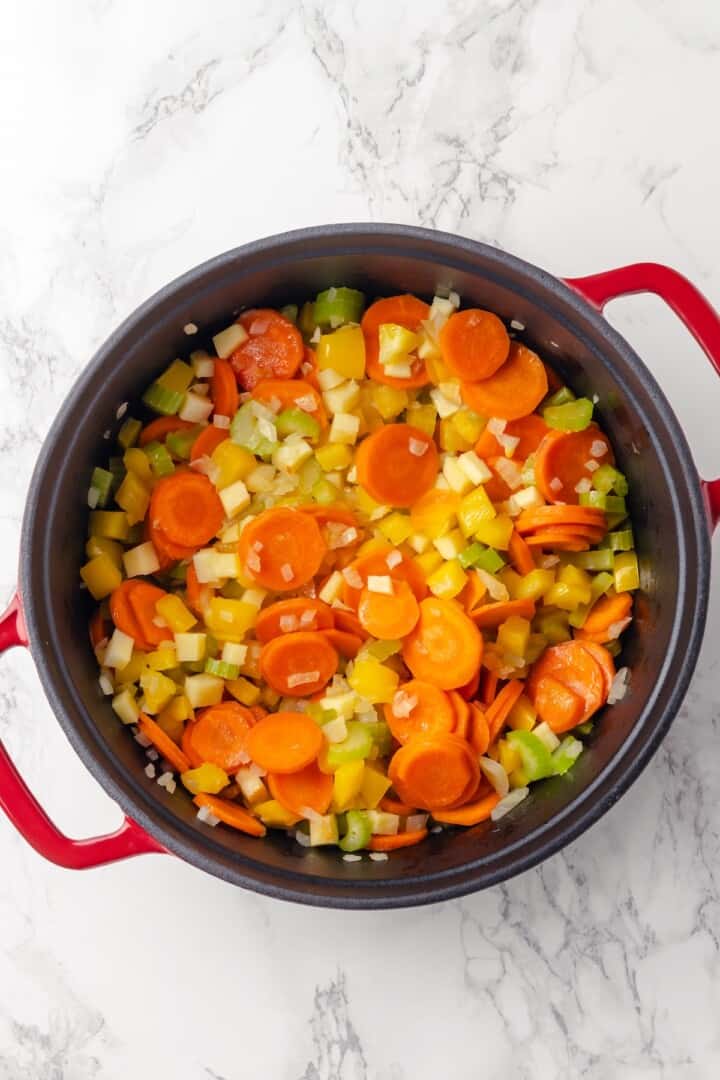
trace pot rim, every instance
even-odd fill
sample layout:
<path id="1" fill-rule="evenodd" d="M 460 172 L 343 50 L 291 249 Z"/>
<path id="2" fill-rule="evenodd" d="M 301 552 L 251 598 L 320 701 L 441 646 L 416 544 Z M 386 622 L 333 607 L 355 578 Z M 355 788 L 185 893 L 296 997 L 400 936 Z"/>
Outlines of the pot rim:
<path id="1" fill-rule="evenodd" d="M 195 866 L 231 882 L 272 897 L 318 906 L 366 909 L 406 907 L 447 900 L 493 885 L 532 867 L 570 843 L 594 823 L 622 796 L 653 756 L 681 705 L 696 664 L 705 625 L 709 590 L 710 540 L 701 485 L 682 427 L 653 376 L 629 344 L 590 303 L 559 278 L 530 263 L 478 241 L 422 227 L 388 223 L 342 223 L 291 230 L 254 241 L 212 257 L 168 283 L 135 309 L 101 345 L 68 393 L 44 441 L 32 477 L 22 524 L 20 586 L 31 651 L 50 704 L 71 744 L 94 777 L 127 814 L 176 855 Z M 124 777 L 118 764 L 113 775 L 111 749 L 102 752 L 87 741 L 70 717 L 59 691 L 60 677 L 51 666 L 41 634 L 39 613 L 44 597 L 33 595 L 31 569 L 41 545 L 33 540 L 39 491 L 56 452 L 67 413 L 114 348 L 127 336 L 141 329 L 165 301 L 180 301 L 188 289 L 196 290 L 215 274 L 251 255 L 283 253 L 276 267 L 324 253 L 316 245 L 346 239 L 342 254 L 363 253 L 396 240 L 399 248 L 386 254 L 436 263 L 465 255 L 468 265 L 478 257 L 501 273 L 513 270 L 590 325 L 630 370 L 640 377 L 664 425 L 663 435 L 672 441 L 676 463 L 682 470 L 691 517 L 683 519 L 678 578 L 685 592 L 676 609 L 668 651 L 651 696 L 640 706 L 635 726 L 620 750 L 579 794 L 547 822 L 509 844 L 494 859 L 497 869 L 488 869 L 479 858 L 445 870 L 432 870 L 398 879 L 338 882 L 312 873 L 275 870 L 239 856 L 231 867 L 228 852 L 209 836 L 200 843 L 190 838 L 174 815 L 152 806 L 140 787 Z M 685 660 L 663 707 L 663 714 L 648 735 L 639 721 L 648 714 L 668 678 L 672 659 L 682 647 Z M 695 595 L 687 592 L 688 564 L 686 546 L 692 540 L 697 555 Z M 692 603 L 690 632 L 680 641 L 683 617 Z M 73 687 L 69 686 L 76 704 L 84 708 Z M 657 431 L 648 433 L 659 447 Z"/>

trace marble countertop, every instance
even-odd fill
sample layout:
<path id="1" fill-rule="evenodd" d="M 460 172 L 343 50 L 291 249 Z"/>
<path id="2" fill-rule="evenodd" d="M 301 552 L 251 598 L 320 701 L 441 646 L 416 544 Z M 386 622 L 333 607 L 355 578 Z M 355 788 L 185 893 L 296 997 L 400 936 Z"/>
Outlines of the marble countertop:
<path id="1" fill-rule="evenodd" d="M 337 2 L 77 0 L 73 5 L 7 0 L 0 39 L 0 594 L 11 595 L 26 488 L 44 433 L 69 386 L 99 343 L 139 302 L 187 267 L 238 243 L 300 225 L 343 220 L 387 220 L 436 226 L 496 244 L 560 274 L 582 274 L 637 260 L 663 260 L 687 274 L 717 303 L 720 299 L 717 216 L 720 133 L 713 111 L 720 83 L 720 8 L 714 0 L 416 0 Z M 717 640 L 720 632 L 720 582 L 716 571 L 706 642 L 687 700 L 665 744 L 630 792 L 587 834 L 540 867 L 484 894 L 420 910 L 355 914 L 299 908 L 238 891 L 171 858 L 147 857 L 80 875 L 47 865 L 0 819 L 0 1079 L 5 1080 L 237 1080 L 410 1080 L 491 1078 L 637 1080 L 715 1077 L 720 1069 L 720 792 Z M 64 742 L 28 656 L 17 650 L 0 659 L 0 735 L 60 826 L 74 836 L 111 829 L 120 815 Z M 608 316 L 638 349 L 676 407 L 702 471 L 719 470 L 719 385 L 696 345 L 659 300 L 643 297 L 612 304 Z"/>

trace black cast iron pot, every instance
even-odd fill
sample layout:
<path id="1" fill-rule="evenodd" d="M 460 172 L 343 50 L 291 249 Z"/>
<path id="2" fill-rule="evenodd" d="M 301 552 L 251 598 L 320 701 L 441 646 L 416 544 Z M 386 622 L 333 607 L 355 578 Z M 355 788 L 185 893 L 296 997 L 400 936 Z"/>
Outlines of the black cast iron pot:
<path id="1" fill-rule="evenodd" d="M 335 225 L 286 233 L 230 251 L 185 274 L 142 305 L 103 345 L 69 394 L 46 440 L 33 476 L 23 523 L 19 594 L 0 624 L 0 648 L 28 642 L 52 709 L 85 765 L 128 815 L 123 826 L 110 836 L 75 842 L 62 835 L 42 812 L 0 745 L 0 805 L 39 852 L 67 867 L 86 867 L 146 851 L 168 851 L 219 877 L 272 896 L 317 905 L 362 908 L 394 907 L 439 901 L 493 885 L 538 863 L 579 835 L 618 799 L 651 758 L 677 712 L 694 669 L 705 622 L 710 565 L 710 528 L 720 509 L 720 482 L 701 482 L 679 423 L 648 369 L 599 313 L 605 300 L 629 292 L 654 291 L 674 308 L 720 370 L 720 320 L 705 299 L 678 273 L 654 264 L 641 264 L 567 283 L 499 250 L 448 234 L 395 225 Z M 457 289 L 465 305 L 478 305 L 525 324 L 520 336 L 547 358 L 578 393 L 599 395 L 598 413 L 632 489 L 632 518 L 641 565 L 642 589 L 622 660 L 632 669 L 629 694 L 597 726 L 593 743 L 570 773 L 533 787 L 531 797 L 503 821 L 431 836 L 423 845 L 394 853 L 387 862 L 343 862 L 335 849 L 303 849 L 280 833 L 259 841 L 224 827 L 211 829 L 197 821 L 193 804 L 183 791 L 171 796 L 144 775 L 141 749 L 124 731 L 99 691 L 97 665 L 87 637 L 87 612 L 77 585 L 87 523 L 86 481 L 103 445 L 103 432 L 115 428 L 118 403 L 135 398 L 171 358 L 189 347 L 182 327 L 193 321 L 205 332 L 218 330 L 240 306 L 262 304 L 278 305 L 310 296 L 333 283 L 359 287 L 371 296 L 409 291 L 430 298 L 439 284 Z"/>

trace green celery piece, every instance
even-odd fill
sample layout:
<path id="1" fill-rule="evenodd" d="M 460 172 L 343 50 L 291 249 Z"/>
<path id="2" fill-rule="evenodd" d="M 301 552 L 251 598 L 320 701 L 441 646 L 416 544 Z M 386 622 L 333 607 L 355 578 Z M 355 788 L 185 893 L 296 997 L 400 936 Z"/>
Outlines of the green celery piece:
<path id="1" fill-rule="evenodd" d="M 598 491 L 608 494 L 612 492 L 619 496 L 627 496 L 629 487 L 626 477 L 614 467 L 608 464 L 603 464 L 594 473 L 592 479 L 593 487 Z"/>
<path id="2" fill-rule="evenodd" d="M 541 739 L 529 731 L 522 731 L 518 730 L 509 732 L 506 737 L 509 744 L 518 751 L 522 764 L 522 768 L 527 777 L 528 782 L 533 782 L 553 774 L 555 770 L 551 754 Z"/>
<path id="3" fill-rule="evenodd" d="M 498 572 L 506 563 L 496 550 L 475 542 L 458 555 L 459 562 L 464 569 L 471 568 L 478 568 L 494 574 Z"/>
<path id="4" fill-rule="evenodd" d="M 318 439 L 320 434 L 320 425 L 316 419 L 300 408 L 289 408 L 279 413 L 276 418 L 275 424 L 278 435 L 282 438 L 295 433 L 314 440 Z"/>
<path id="5" fill-rule="evenodd" d="M 171 475 L 175 471 L 175 467 L 171 457 L 165 445 L 156 441 L 147 444 L 143 449 L 149 460 L 154 474 L 159 477 Z"/>
<path id="6" fill-rule="evenodd" d="M 586 398 L 580 398 L 574 401 L 570 401 L 564 404 L 546 407 L 543 411 L 543 418 L 549 427 L 557 430 L 574 432 L 585 430 L 591 422 L 594 408 L 592 401 Z"/>
<path id="7" fill-rule="evenodd" d="M 392 734 L 388 725 L 383 720 L 376 723 L 362 725 L 369 729 L 371 736 L 376 757 L 385 757 L 391 752 L 392 746 Z"/>
<path id="8" fill-rule="evenodd" d="M 186 580 L 188 568 L 188 564 L 184 561 L 180 561 L 173 566 L 170 570 L 168 576 L 175 581 L 183 582 L 183 584 Z"/>
<path id="9" fill-rule="evenodd" d="M 239 408 L 231 422 L 230 429 L 230 440 L 236 444 L 244 447 L 256 455 L 265 459 L 269 459 L 278 447 L 278 443 L 267 439 L 259 431 L 257 419 L 252 408 L 252 402 L 247 402 Z"/>
<path id="10" fill-rule="evenodd" d="M 310 339 L 314 333 L 316 326 L 313 302 L 305 302 L 300 310 L 297 323 L 298 328 L 306 341 Z"/>
<path id="11" fill-rule="evenodd" d="M 329 744 L 327 752 L 327 762 L 329 768 L 334 769 L 346 763 L 361 759 L 367 758 L 372 749 L 373 741 L 370 728 L 374 726 L 355 721 L 350 721 L 347 725 L 348 736 L 340 742 Z"/>
<path id="12" fill-rule="evenodd" d="M 158 414 L 168 416 L 177 414 L 182 406 L 185 396 L 183 392 L 168 390 L 162 387 L 160 383 L 156 381 L 151 384 L 142 396 L 143 403 Z"/>
<path id="13" fill-rule="evenodd" d="M 118 431 L 117 441 L 124 450 L 130 449 L 136 443 L 142 427 L 141 421 L 133 418 L 127 418 Z"/>
<path id="14" fill-rule="evenodd" d="M 614 574 L 603 571 L 594 576 L 591 583 L 591 591 L 593 604 L 601 596 L 607 593 L 610 588 L 614 585 Z"/>
<path id="15" fill-rule="evenodd" d="M 564 775 L 572 766 L 583 751 L 583 744 L 571 735 L 564 738 L 559 745 L 551 755 L 555 775 Z"/>
<path id="16" fill-rule="evenodd" d="M 618 525 L 622 524 L 627 519 L 627 511 L 623 512 L 615 513 L 606 513 L 606 527 L 611 531 L 616 529 Z"/>
<path id="17" fill-rule="evenodd" d="M 335 328 L 347 323 L 359 323 L 365 303 L 365 297 L 363 293 L 347 287 L 339 287 L 326 290 L 317 295 L 314 305 L 314 320 L 317 326 Z"/>
<path id="18" fill-rule="evenodd" d="M 589 491 L 580 493 L 578 499 L 579 505 L 585 507 L 589 507 L 602 510 L 606 510 L 606 502 L 609 497 L 606 493 L 596 490 Z"/>
<path id="19" fill-rule="evenodd" d="M 337 718 L 337 713 L 333 710 L 323 708 L 316 702 L 308 702 L 307 706 L 305 711 L 317 724 L 321 726 Z"/>
<path id="20" fill-rule="evenodd" d="M 610 515 L 622 514 L 623 516 L 627 516 L 627 505 L 624 497 L 620 496 L 607 495 L 605 509 L 606 513 Z"/>
<path id="21" fill-rule="evenodd" d="M 96 507 L 102 508 L 106 506 L 109 500 L 114 480 L 113 472 L 96 466 L 93 470 L 90 483 L 90 489 L 97 492 L 97 499 L 95 503 Z"/>
<path id="22" fill-rule="evenodd" d="M 587 736 L 591 734 L 595 724 L 591 721 L 586 721 L 575 729 L 578 733 Z"/>
<path id="23" fill-rule="evenodd" d="M 367 847 L 371 837 L 371 824 L 367 812 L 360 810 L 349 810 L 344 814 L 345 822 L 345 832 L 339 842 L 339 848 L 345 852 L 354 852 Z"/>
<path id="24" fill-rule="evenodd" d="M 112 474 L 113 480 L 111 489 L 113 493 L 117 490 L 125 477 L 126 471 L 122 457 L 114 456 L 108 460 L 108 470 Z"/>
<path id="25" fill-rule="evenodd" d="M 212 658 L 207 658 L 204 669 L 205 673 L 225 679 L 233 680 L 239 678 L 239 665 Z"/>
<path id="26" fill-rule="evenodd" d="M 458 556 L 458 561 L 463 569 L 467 569 L 473 567 L 475 558 L 482 554 L 483 551 L 486 550 L 484 546 L 478 542 L 474 542 L 462 551 Z"/>
<path id="27" fill-rule="evenodd" d="M 575 394 L 568 386 L 563 386 L 547 398 L 544 403 L 544 407 L 556 407 L 576 400 Z"/>
<path id="28" fill-rule="evenodd" d="M 169 452 L 175 457 L 181 460 L 185 461 L 189 460 L 192 447 L 198 436 L 203 429 L 199 424 L 190 429 L 185 429 L 169 433 L 166 437 L 165 444 Z"/>
<path id="29" fill-rule="evenodd" d="M 611 551 L 615 552 L 620 551 L 631 551 L 634 547 L 634 539 L 632 529 L 625 529 L 620 531 L 610 532 L 605 539 L 608 541 L 608 545 Z"/>
<path id="30" fill-rule="evenodd" d="M 585 622 L 589 613 L 591 605 L 590 603 L 579 605 L 575 610 L 570 613 L 569 618 L 569 625 L 576 629 L 581 629 Z"/>
<path id="31" fill-rule="evenodd" d="M 613 571 L 614 567 L 614 557 L 612 551 L 604 548 L 600 548 L 565 556 L 572 564 L 584 570 L 597 572 L 602 571 Z"/>
<path id="32" fill-rule="evenodd" d="M 297 323 L 299 309 L 296 304 L 288 304 L 280 309 L 280 314 L 289 321 L 296 325 Z"/>

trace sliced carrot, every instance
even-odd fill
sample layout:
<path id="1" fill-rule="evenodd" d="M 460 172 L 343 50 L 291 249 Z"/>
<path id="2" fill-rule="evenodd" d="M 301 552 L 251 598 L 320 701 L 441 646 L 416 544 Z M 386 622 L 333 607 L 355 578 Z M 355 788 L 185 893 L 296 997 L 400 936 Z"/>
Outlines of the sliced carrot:
<path id="1" fill-rule="evenodd" d="M 248 333 L 248 338 L 231 354 L 229 361 L 242 388 L 251 391 L 264 379 L 289 379 L 294 376 L 304 358 L 305 349 L 301 334 L 291 322 L 274 310 L 266 308 L 244 311 L 237 320 Z"/>
<path id="2" fill-rule="evenodd" d="M 527 536 L 525 540 L 529 548 L 553 548 L 557 550 L 576 552 L 588 550 L 592 544 L 599 542 L 602 536 L 595 533 L 568 528 L 556 527 L 552 529 L 546 529 Z"/>
<path id="3" fill-rule="evenodd" d="M 519 462 L 524 462 L 530 454 L 535 453 L 543 438 L 550 430 L 544 420 L 538 414 L 533 412 L 526 416 L 508 421 L 505 427 L 504 435 L 520 439 L 512 455 L 512 460 Z M 504 456 L 504 449 L 495 436 L 486 427 L 475 445 L 475 451 L 479 456 L 487 461 L 491 459 Z"/>
<path id="4" fill-rule="evenodd" d="M 269 714 L 257 722 L 248 733 L 247 750 L 252 760 L 262 768 L 274 774 L 299 772 L 316 759 L 323 746 L 323 735 L 317 724 L 306 714 L 291 712 L 278 712 Z"/>
<path id="5" fill-rule="evenodd" d="M 167 626 L 158 626 L 156 622 L 157 616 L 156 605 L 158 601 L 167 595 L 165 591 L 145 580 L 133 579 L 131 587 L 127 595 L 128 601 L 139 626 L 143 640 L 153 646 L 159 645 L 164 641 L 173 639 L 173 634 Z"/>
<path id="6" fill-rule="evenodd" d="M 188 741 L 196 755 L 204 762 L 209 762 L 218 766 L 230 775 L 247 762 L 248 754 L 246 748 L 247 736 L 254 723 L 254 719 L 248 708 L 235 701 L 225 701 L 198 711 L 194 722 L 186 727 L 188 733 Z"/>
<path id="7" fill-rule="evenodd" d="M 410 519 L 414 532 L 428 534 L 434 536 L 438 535 L 432 532 L 433 525 L 438 519 L 444 517 L 449 520 L 456 512 L 460 503 L 460 496 L 452 491 L 432 488 L 413 503 L 410 513 Z"/>
<path id="8" fill-rule="evenodd" d="M 455 718 L 454 734 L 462 738 L 468 739 L 470 731 L 470 722 L 471 716 L 469 704 L 457 691 L 452 690 L 447 692 L 451 700 Z"/>
<path id="9" fill-rule="evenodd" d="M 470 723 L 469 740 L 478 755 L 484 755 L 489 747 L 490 741 L 490 732 L 486 712 L 475 703 L 470 703 Z"/>
<path id="10" fill-rule="evenodd" d="M 516 520 L 515 528 L 522 536 L 541 529 L 553 529 L 557 527 L 571 527 L 579 532 L 588 529 L 605 531 L 605 515 L 603 511 L 595 508 L 569 505 L 551 505 L 523 511 Z"/>
<path id="11" fill-rule="evenodd" d="M 511 535 L 508 549 L 508 553 L 510 561 L 518 573 L 524 576 L 535 570 L 535 562 L 531 550 L 523 538 L 515 528 Z"/>
<path id="12" fill-rule="evenodd" d="M 268 710 L 262 706 L 258 705 L 254 705 L 249 707 L 251 713 L 255 722 L 261 719 L 268 714 Z"/>
<path id="13" fill-rule="evenodd" d="M 417 808 L 409 806 L 390 796 L 386 795 L 380 801 L 379 806 L 381 810 L 387 813 L 395 814 L 401 817 L 407 817 L 417 812 Z"/>
<path id="14" fill-rule="evenodd" d="M 323 629 L 319 631 L 333 647 L 339 655 L 347 659 L 354 659 L 360 650 L 366 638 L 350 633 L 344 631 L 334 628 Z"/>
<path id="15" fill-rule="evenodd" d="M 204 618 L 205 613 L 211 600 L 215 594 L 215 590 L 209 585 L 199 583 L 194 565 L 192 562 L 188 566 L 186 577 L 186 597 L 187 603 L 191 610 L 200 618 Z"/>
<path id="16" fill-rule="evenodd" d="M 486 707 L 492 704 L 496 696 L 498 679 L 497 673 L 483 668 L 482 679 L 482 684 L 481 701 Z"/>
<path id="17" fill-rule="evenodd" d="M 456 601 L 430 597 L 421 602 L 419 619 L 414 629 L 405 639 L 402 652 L 403 659 L 414 676 L 444 689 L 454 689 L 467 683 L 480 666 L 483 653 L 483 639 L 478 629 Z"/>
<path id="18" fill-rule="evenodd" d="M 135 586 L 137 579 L 126 579 L 112 593 L 110 599 L 110 616 L 115 627 L 132 638 L 137 648 L 143 651 L 149 651 L 153 646 L 145 640 L 141 626 L 129 602 L 129 597 Z"/>
<path id="19" fill-rule="evenodd" d="M 422 680 L 411 680 L 402 685 L 392 701 L 384 706 L 385 719 L 393 735 L 401 744 L 405 744 L 411 737 L 442 732 L 452 732 L 456 723 L 456 716 L 451 699 L 444 691 Z M 406 709 L 410 706 L 410 711 L 406 713 Z"/>
<path id="20" fill-rule="evenodd" d="M 336 672 L 338 664 L 338 654 L 332 645 L 321 632 L 298 632 L 284 635 L 273 639 L 263 646 L 260 658 L 260 670 L 263 678 L 276 692 L 293 697 L 306 697 L 322 689 Z"/>
<path id="21" fill-rule="evenodd" d="M 317 390 L 320 391 L 320 387 L 317 374 L 317 357 L 316 352 L 312 347 L 305 345 L 304 355 L 300 370 L 304 379 Z"/>
<path id="22" fill-rule="evenodd" d="M 468 827 L 476 825 L 490 818 L 492 811 L 500 800 L 500 796 L 494 791 L 473 803 L 466 805 L 459 809 L 442 811 L 433 813 L 433 817 L 436 821 L 446 824 L 460 825 Z"/>
<path id="23" fill-rule="evenodd" d="M 581 629 L 577 631 L 576 637 L 581 639 L 586 636 L 605 635 L 611 628 L 627 619 L 632 611 L 632 597 L 625 592 L 611 596 L 604 596 L 598 599 L 591 609 Z"/>
<path id="24" fill-rule="evenodd" d="M 159 528 L 169 542 L 187 547 L 199 548 L 214 537 L 222 525 L 225 516 L 223 507 L 215 488 L 206 476 L 189 470 L 184 472 L 177 472 L 160 480 L 153 490 L 148 513 L 154 527 Z"/>
<path id="25" fill-rule="evenodd" d="M 210 381 L 210 397 L 213 403 L 214 414 L 232 418 L 239 407 L 239 396 L 236 377 L 233 369 L 229 361 L 218 357 L 214 361 L 213 375 Z"/>
<path id="26" fill-rule="evenodd" d="M 373 637 L 386 640 L 395 640 L 405 637 L 415 626 L 419 617 L 419 608 L 418 603 L 409 585 L 402 581 L 394 582 L 392 595 L 376 592 L 367 588 L 363 589 L 358 606 L 358 617 L 365 630 Z"/>
<path id="27" fill-rule="evenodd" d="M 482 605 L 471 612 L 469 616 L 479 629 L 493 629 L 501 625 L 507 619 L 513 616 L 531 619 L 535 616 L 535 602 L 530 599 L 517 599 L 519 600 L 498 601 Z"/>
<path id="28" fill-rule="evenodd" d="M 358 482 L 377 503 L 390 506 L 409 507 L 433 487 L 439 468 L 439 459 L 436 446 L 432 438 L 424 432 L 408 424 L 386 424 L 365 438 L 358 448 L 355 458 Z"/>
<path id="29" fill-rule="evenodd" d="M 489 743 L 493 743 L 502 730 L 512 709 L 523 692 L 524 688 L 524 682 L 520 680 L 510 680 L 503 688 L 486 711 L 486 718 L 489 730 Z"/>
<path id="30" fill-rule="evenodd" d="M 196 768 L 203 764 L 203 760 L 194 748 L 192 742 L 192 729 L 193 723 L 192 721 L 185 724 L 183 730 L 181 738 L 181 747 L 192 768 Z"/>
<path id="31" fill-rule="evenodd" d="M 547 376 L 542 362 L 535 352 L 517 342 L 513 342 L 510 347 L 508 359 L 492 376 L 479 382 L 463 382 L 462 393 L 464 403 L 482 416 L 513 420 L 531 414 L 547 393 Z"/>
<path id="32" fill-rule="evenodd" d="M 539 717 L 556 733 L 562 733 L 571 729 L 581 722 L 584 709 L 584 701 L 579 695 L 563 683 L 550 675 L 538 679 L 534 688 L 533 703 Z"/>
<path id="33" fill-rule="evenodd" d="M 263 644 L 282 634 L 301 630 L 310 631 L 327 629 L 334 627 L 334 617 L 332 609 L 321 600 L 302 597 L 277 601 L 259 613 L 255 627 L 255 636 Z"/>
<path id="34" fill-rule="evenodd" d="M 379 359 L 379 327 L 384 324 L 396 324 L 415 332 L 419 329 L 422 322 L 428 318 L 430 309 L 428 305 L 414 296 L 406 294 L 387 298 L 377 301 L 367 308 L 361 320 L 361 324 L 365 340 L 366 354 L 366 376 L 373 381 L 403 389 L 417 388 L 426 385 L 429 380 L 424 361 L 416 358 L 411 365 L 411 376 L 407 378 L 398 378 L 387 375 Z"/>
<path id="35" fill-rule="evenodd" d="M 333 504 L 326 506 L 311 504 L 300 507 L 301 512 L 308 514 L 315 518 L 321 526 L 326 525 L 329 523 L 341 524 L 351 527 L 358 525 L 357 519 L 353 511 L 350 507 L 340 504 Z"/>
<path id="36" fill-rule="evenodd" d="M 547 677 L 555 678 L 566 686 L 581 698 L 584 704 L 584 710 L 578 723 L 582 723 L 595 713 L 605 702 L 607 698 L 605 675 L 599 663 L 580 641 L 573 640 L 548 647 L 533 665 L 527 683 L 527 693 L 534 705 L 539 681 Z"/>
<path id="37" fill-rule="evenodd" d="M 507 360 L 510 347 L 509 335 L 501 319 L 492 312 L 475 308 L 470 308 L 452 314 L 441 329 L 439 343 L 444 363 L 455 376 L 469 382 L 486 379 L 494 374 Z"/>
<path id="38" fill-rule="evenodd" d="M 98 607 L 93 614 L 89 622 L 89 634 L 91 643 L 94 649 L 104 640 L 109 636 L 108 632 L 107 621 L 102 608 Z"/>
<path id="39" fill-rule="evenodd" d="M 289 508 L 277 507 L 263 511 L 243 529 L 238 548 L 241 564 L 250 575 L 264 588 L 282 592 L 297 589 L 311 580 L 320 568 L 326 549 L 318 524 L 311 516 Z"/>
<path id="40" fill-rule="evenodd" d="M 333 793 L 333 774 L 322 773 L 314 761 L 302 769 L 291 773 L 269 773 L 266 778 L 272 797 L 293 813 L 304 818 L 308 808 L 318 814 L 325 814 L 331 802 Z"/>
<path id="41" fill-rule="evenodd" d="M 332 608 L 333 612 L 335 627 L 339 630 L 353 635 L 365 640 L 368 636 L 361 624 L 355 613 L 351 611 L 346 611 L 340 608 Z"/>
<path id="42" fill-rule="evenodd" d="M 156 441 L 163 442 L 168 434 L 178 431 L 191 429 L 196 425 L 191 422 L 183 420 L 176 416 L 160 416 L 153 420 L 142 428 L 138 440 L 138 446 L 143 447 L 152 442 Z"/>
<path id="43" fill-rule="evenodd" d="M 189 560 L 195 552 L 196 548 L 172 543 L 154 521 L 149 514 L 144 521 L 144 535 L 152 543 L 158 557 L 161 570 L 166 569 L 175 562 L 182 560 Z"/>
<path id="44" fill-rule="evenodd" d="M 591 480 L 594 471 L 588 464 L 614 464 L 614 455 L 608 439 L 595 423 L 591 423 L 585 430 L 577 432 L 552 431 L 547 434 L 538 448 L 535 461 L 535 476 L 537 486 L 544 498 L 551 503 L 577 504 L 580 496 L 575 487 L 583 480 Z M 602 455 L 592 452 L 604 447 Z"/>
<path id="45" fill-rule="evenodd" d="M 203 429 L 193 443 L 190 454 L 190 460 L 193 462 L 203 457 L 210 457 L 218 445 L 230 438 L 228 429 L 223 429 L 211 424 Z"/>
<path id="46" fill-rule="evenodd" d="M 372 836 L 368 844 L 368 850 L 376 852 L 389 852 L 416 845 L 426 839 L 428 832 L 427 827 L 422 829 L 387 835 L 381 834 Z"/>
<path id="47" fill-rule="evenodd" d="M 315 419 L 323 430 L 328 427 L 328 419 L 326 410 L 319 392 L 310 382 L 300 379 L 280 379 L 266 379 L 256 385 L 252 391 L 252 398 L 266 404 L 279 402 L 279 411 L 291 408 L 299 408 Z"/>
<path id="48" fill-rule="evenodd" d="M 474 699 L 478 691 L 480 679 L 480 669 L 478 669 L 470 680 L 465 684 L 458 688 L 458 692 L 466 701 L 470 701 Z"/>
<path id="49" fill-rule="evenodd" d="M 480 778 L 480 770 L 474 753 L 466 741 L 452 734 L 443 733 L 431 735 L 417 736 L 411 739 L 394 754 L 389 766 L 388 775 L 396 792 L 404 803 L 428 810 L 441 809 L 456 805 L 476 789 Z"/>
<path id="50" fill-rule="evenodd" d="M 343 602 L 356 610 L 360 602 L 362 590 L 367 587 L 368 576 L 389 576 L 394 583 L 404 582 L 408 584 L 419 602 L 427 595 L 427 588 L 423 574 L 413 561 L 405 558 L 391 567 L 387 562 L 387 557 L 393 550 L 390 546 L 383 545 L 365 555 L 361 555 L 349 564 L 347 576 L 343 574 L 342 595 Z M 355 580 L 355 573 L 362 582 L 362 588 L 352 584 L 347 579 Z M 342 616 L 339 609 L 336 613 L 336 619 Z M 353 632 L 366 633 L 362 630 Z"/>
<path id="51" fill-rule="evenodd" d="M 606 695 L 609 695 L 616 673 L 616 668 L 613 657 L 607 649 L 601 644 L 583 640 L 581 642 L 584 648 L 592 655 L 599 665 L 603 673 L 605 684 Z"/>
<path id="52" fill-rule="evenodd" d="M 182 773 L 190 769 L 190 763 L 183 752 L 153 719 L 144 713 L 140 713 L 138 721 L 138 727 L 141 733 L 151 742 L 162 758 L 166 759 L 178 773 Z"/>
<path id="53" fill-rule="evenodd" d="M 480 576 L 476 571 L 470 571 L 467 582 L 460 596 L 460 600 L 466 612 L 469 614 L 480 605 L 487 593 L 487 588 Z"/>
<path id="54" fill-rule="evenodd" d="M 243 832 L 256 837 L 262 837 L 266 835 L 266 828 L 259 820 L 237 804 L 225 799 L 220 798 L 204 793 L 200 793 L 194 797 L 194 802 L 197 806 L 206 808 L 217 818 L 224 823 Z"/>

